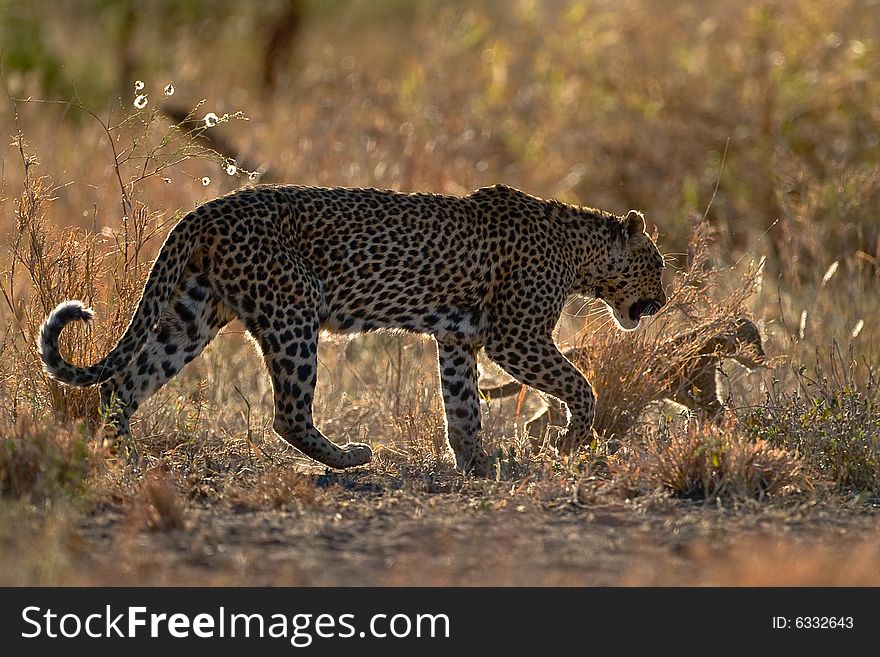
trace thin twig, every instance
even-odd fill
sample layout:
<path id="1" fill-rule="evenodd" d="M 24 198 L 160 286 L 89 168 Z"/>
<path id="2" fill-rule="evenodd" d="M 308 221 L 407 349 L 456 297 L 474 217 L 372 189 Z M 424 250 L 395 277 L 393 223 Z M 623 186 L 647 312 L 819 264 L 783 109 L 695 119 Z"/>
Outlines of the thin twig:
<path id="1" fill-rule="evenodd" d="M 730 141 L 729 136 L 726 141 L 719 168 L 719 172 L 716 181 L 714 189 L 710 199 L 704 212 L 702 220 L 705 221 L 719 189 Z"/>

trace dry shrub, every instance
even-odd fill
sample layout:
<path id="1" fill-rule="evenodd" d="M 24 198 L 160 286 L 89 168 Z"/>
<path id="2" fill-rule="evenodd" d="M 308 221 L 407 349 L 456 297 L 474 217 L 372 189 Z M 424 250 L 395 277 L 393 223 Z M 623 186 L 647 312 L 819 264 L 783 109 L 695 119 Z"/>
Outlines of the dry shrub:
<path id="1" fill-rule="evenodd" d="M 641 444 L 629 447 L 617 458 L 610 460 L 611 473 L 619 486 L 632 493 L 644 493 L 660 489 L 679 497 L 704 500 L 723 498 L 743 500 L 757 499 L 810 490 L 812 486 L 806 469 L 796 454 L 770 445 L 767 441 L 750 439 L 737 431 L 732 421 L 727 421 L 724 426 L 690 423 L 682 429 L 675 430 L 666 425 L 650 433 Z"/>
<path id="2" fill-rule="evenodd" d="M 52 425 L 37 425 L 26 419 L 22 419 L 0 439 L 0 495 L 35 500 L 51 498 L 63 493 L 75 492 L 82 486 L 91 469 L 92 455 L 86 441 L 80 434 L 70 429 Z"/>
<path id="3" fill-rule="evenodd" d="M 126 327 L 138 299 L 147 264 L 138 255 L 149 236 L 150 216 L 141 205 L 119 236 L 108 229 L 101 233 L 76 227 L 59 228 L 50 224 L 47 217 L 58 189 L 47 176 L 35 177 L 33 170 L 36 159 L 26 154 L 23 138 L 18 139 L 24 174 L 21 194 L 17 197 L 15 230 L 8 238 L 8 252 L 0 284 L 11 329 L 3 343 L 4 367 L 9 373 L 0 390 L 3 408 L 13 421 L 26 408 L 35 416 L 51 410 L 59 423 L 85 417 L 94 428 L 99 420 L 97 389 L 65 386 L 45 375 L 36 349 L 40 326 L 50 311 L 62 300 L 80 299 L 88 306 L 102 306 L 101 331 L 93 331 L 79 323 L 66 329 L 61 336 L 62 351 L 73 363 L 92 363 L 110 351 Z"/>
<path id="4" fill-rule="evenodd" d="M 639 416 L 650 402 L 669 396 L 670 381 L 680 376 L 687 364 L 701 357 L 700 351 L 709 338 L 723 331 L 729 332 L 738 317 L 749 314 L 746 307 L 760 273 L 760 265 L 747 267 L 737 283 L 725 290 L 721 282 L 730 277 L 731 271 L 711 264 L 712 231 L 706 223 L 700 222 L 692 230 L 687 267 L 675 276 L 667 305 L 650 321 L 645 329 L 633 332 L 621 332 L 613 322 L 601 315 L 603 323 L 595 328 L 588 324 L 582 332 L 575 353 L 575 364 L 592 383 L 598 397 L 594 425 L 599 436 L 622 438 L 634 425 Z"/>
<path id="5" fill-rule="evenodd" d="M 814 367 L 796 369 L 798 388 L 792 391 L 784 391 L 777 380 L 772 381 L 767 390 L 765 403 L 751 410 L 743 417 L 742 428 L 748 434 L 799 454 L 818 472 L 834 481 L 839 488 L 877 493 L 880 489 L 880 376 L 879 364 L 856 360 L 852 348 L 844 353 L 835 342 L 824 359 L 817 355 Z M 831 365 L 823 367 L 823 360 Z"/>

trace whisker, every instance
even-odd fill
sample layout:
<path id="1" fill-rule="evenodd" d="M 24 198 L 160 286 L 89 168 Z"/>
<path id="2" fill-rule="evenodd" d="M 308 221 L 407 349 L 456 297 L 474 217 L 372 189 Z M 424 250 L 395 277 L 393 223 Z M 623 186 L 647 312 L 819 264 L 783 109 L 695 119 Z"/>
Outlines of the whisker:
<path id="1" fill-rule="evenodd" d="M 608 315 L 602 322 L 597 324 L 595 321 L 586 322 L 581 330 L 577 332 L 572 336 L 572 340 L 575 341 L 580 338 L 583 338 L 589 335 L 593 335 L 604 328 L 610 323 L 614 321 L 614 317 L 609 312 Z M 598 319 L 598 314 L 591 319 Z"/>
<path id="2" fill-rule="evenodd" d="M 591 326 L 597 321 L 605 317 L 605 311 L 601 311 L 599 312 L 595 312 L 588 315 L 583 318 L 589 321 L 584 323 L 587 326 Z"/>
<path id="3" fill-rule="evenodd" d="M 577 318 L 582 317 L 581 312 L 590 304 L 590 300 L 584 300 L 582 304 L 578 310 L 573 313 L 564 313 L 570 317 Z"/>
<path id="4" fill-rule="evenodd" d="M 583 319 L 601 314 L 606 311 L 604 306 L 598 306 L 590 308 L 587 312 L 582 314 L 582 311 L 593 304 L 593 300 L 588 300 L 574 313 L 565 313 L 569 317 Z"/>
<path id="5" fill-rule="evenodd" d="M 598 326 L 593 329 L 592 333 L 596 333 L 603 329 L 611 323 L 615 321 L 614 320 L 613 316 L 612 316 Z"/>
<path id="6" fill-rule="evenodd" d="M 595 306 L 590 308 L 587 314 L 600 314 L 604 312 L 605 312 L 607 307 L 604 305 L 597 305 Z"/>

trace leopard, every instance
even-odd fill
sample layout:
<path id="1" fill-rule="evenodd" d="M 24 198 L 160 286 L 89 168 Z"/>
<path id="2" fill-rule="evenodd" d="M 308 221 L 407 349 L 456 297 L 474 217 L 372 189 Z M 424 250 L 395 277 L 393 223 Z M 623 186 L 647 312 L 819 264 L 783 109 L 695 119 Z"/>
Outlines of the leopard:
<path id="1" fill-rule="evenodd" d="M 657 349 L 658 353 L 680 355 L 680 357 L 661 365 L 659 375 L 663 385 L 663 393 L 656 401 L 668 400 L 683 406 L 696 416 L 714 423 L 721 422 L 726 405 L 718 389 L 718 373 L 723 359 L 732 359 L 749 371 L 767 366 L 768 362 L 759 328 L 750 317 L 740 316 L 723 322 L 695 351 L 688 347 L 707 333 L 703 327 L 689 329 L 676 334 Z M 552 443 L 551 427 L 564 427 L 566 423 L 565 409 L 557 400 L 545 397 L 537 412 L 523 423 L 523 433 L 527 436 L 532 450 L 538 452 L 548 438 Z M 523 393 L 525 388 L 517 380 L 498 385 L 479 389 L 481 397 L 488 401 L 500 399 Z M 573 347 L 562 352 L 572 362 L 582 361 L 584 347 Z"/>
<path id="2" fill-rule="evenodd" d="M 667 369 L 664 377 L 669 393 L 668 398 L 707 419 L 718 422 L 722 417 L 725 407 L 724 400 L 718 389 L 718 375 L 723 359 L 727 358 L 736 361 L 748 371 L 766 367 L 768 361 L 764 348 L 760 330 L 752 319 L 742 316 L 731 322 L 725 323 L 722 328 L 705 340 L 695 354 L 685 358 L 681 366 Z M 676 346 L 692 343 L 696 332 L 690 330 L 676 336 L 672 340 L 673 352 Z"/>
<path id="3" fill-rule="evenodd" d="M 79 300 L 65 300 L 50 312 L 39 330 L 38 349 L 46 374 L 69 386 L 99 386 L 101 410 L 117 438 L 129 435 L 131 414 L 200 353 L 229 322 L 239 319 L 255 343 L 270 376 L 274 402 L 273 429 L 281 438 L 318 463 L 334 470 L 366 465 L 373 455 L 368 443 L 335 444 L 316 427 L 313 412 L 320 333 L 409 332 L 431 336 L 436 346 L 446 448 L 462 473 L 486 474 L 492 462 L 483 443 L 476 360 L 480 351 L 518 381 L 566 402 L 571 418 L 558 445 L 560 454 L 571 454 L 591 436 L 596 400 L 591 384 L 557 347 L 552 334 L 567 301 L 577 295 L 601 299 L 619 328 L 628 332 L 664 307 L 663 258 L 641 212 L 633 210 L 624 215 L 535 196 L 506 185 L 484 187 L 463 195 L 395 191 L 363 187 L 324 187 L 289 185 L 252 185 L 207 201 L 186 214 L 168 233 L 152 265 L 127 328 L 109 352 L 94 364 L 78 367 L 62 357 L 58 344 L 63 327 L 74 321 L 90 322 L 95 314 Z"/>

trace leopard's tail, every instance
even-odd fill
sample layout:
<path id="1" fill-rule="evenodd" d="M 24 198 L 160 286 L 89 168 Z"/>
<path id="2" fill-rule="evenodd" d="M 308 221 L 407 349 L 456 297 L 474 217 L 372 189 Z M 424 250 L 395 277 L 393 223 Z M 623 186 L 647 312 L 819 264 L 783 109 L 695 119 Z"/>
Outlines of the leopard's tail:
<path id="1" fill-rule="evenodd" d="M 517 395 L 522 391 L 523 384 L 515 380 L 500 385 L 489 388 L 480 388 L 480 395 L 485 398 L 492 399 L 499 399 Z"/>
<path id="2" fill-rule="evenodd" d="M 90 386 L 107 380 L 126 365 L 143 345 L 155 326 L 169 301 L 186 266 L 196 248 L 201 227 L 200 215 L 195 211 L 185 216 L 169 233 L 153 265 L 145 285 L 137 308 L 124 334 L 110 352 L 98 362 L 89 366 L 76 366 L 68 362 L 59 351 L 59 337 L 64 326 L 76 320 L 87 322 L 91 320 L 94 311 L 85 307 L 82 302 L 74 300 L 64 301 L 52 310 L 40 328 L 38 350 L 46 372 L 53 378 L 72 386 Z"/>

